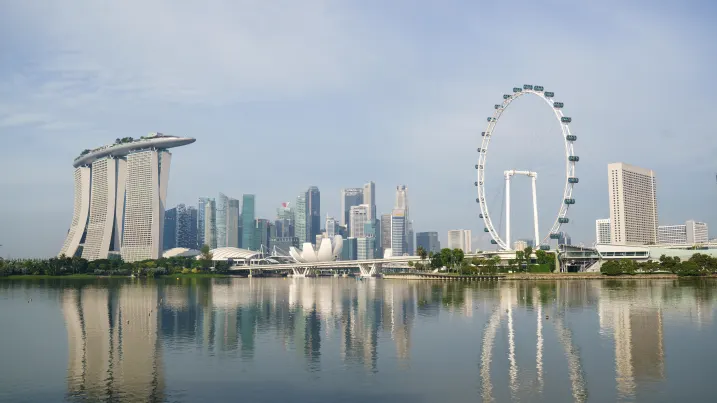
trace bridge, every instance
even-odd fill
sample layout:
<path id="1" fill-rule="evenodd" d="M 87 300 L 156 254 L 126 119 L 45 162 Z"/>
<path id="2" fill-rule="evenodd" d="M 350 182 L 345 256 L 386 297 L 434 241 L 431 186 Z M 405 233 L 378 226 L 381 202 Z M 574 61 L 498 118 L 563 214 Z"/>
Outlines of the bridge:
<path id="1" fill-rule="evenodd" d="M 296 263 L 261 264 L 249 265 L 240 265 L 231 267 L 229 271 L 249 271 L 251 275 L 255 272 L 274 271 L 291 271 L 295 277 L 305 277 L 314 274 L 316 271 L 325 270 L 337 271 L 358 268 L 362 277 L 375 277 L 380 276 L 384 267 L 397 268 L 408 268 L 411 261 L 416 263 L 421 261 L 420 256 L 400 256 L 394 257 L 379 259 L 336 261 L 320 262 Z M 424 261 L 428 262 L 428 258 Z"/>

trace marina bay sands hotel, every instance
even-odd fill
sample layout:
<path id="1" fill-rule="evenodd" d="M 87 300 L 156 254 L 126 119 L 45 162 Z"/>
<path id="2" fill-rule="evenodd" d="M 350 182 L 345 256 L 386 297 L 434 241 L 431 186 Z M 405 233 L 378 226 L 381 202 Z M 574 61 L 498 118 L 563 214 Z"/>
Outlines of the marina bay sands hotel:
<path id="1" fill-rule="evenodd" d="M 152 133 L 139 139 L 125 138 L 119 139 L 113 144 L 82 152 L 74 161 L 74 208 L 72 222 L 59 255 L 82 257 L 88 260 L 106 259 L 112 254 L 120 254 L 124 261 L 129 262 L 160 258 L 162 251 L 162 239 L 171 154 L 167 149 L 193 143 L 196 139 Z"/>

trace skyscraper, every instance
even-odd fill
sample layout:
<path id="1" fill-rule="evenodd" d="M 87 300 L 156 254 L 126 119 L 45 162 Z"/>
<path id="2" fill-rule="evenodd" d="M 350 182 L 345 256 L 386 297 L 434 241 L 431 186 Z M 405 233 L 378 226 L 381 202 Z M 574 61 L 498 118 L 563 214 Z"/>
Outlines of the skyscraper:
<path id="1" fill-rule="evenodd" d="M 206 199 L 205 202 L 205 217 L 204 238 L 205 244 L 209 246 L 210 249 L 214 249 L 217 248 L 216 230 L 216 203 L 214 199 Z"/>
<path id="2" fill-rule="evenodd" d="M 277 219 L 275 223 L 276 229 L 277 237 L 294 237 L 294 211 L 289 202 L 283 202 L 281 207 L 277 208 Z"/>
<path id="3" fill-rule="evenodd" d="M 407 249 L 406 234 L 406 223 L 405 210 L 401 209 L 394 209 L 391 216 L 391 247 L 393 256 L 403 256 Z"/>
<path id="4" fill-rule="evenodd" d="M 391 248 L 391 214 L 382 214 L 380 223 L 381 237 L 381 247 L 384 251 Z"/>
<path id="5" fill-rule="evenodd" d="M 238 199 L 229 198 L 228 203 L 228 207 L 226 215 L 226 246 L 238 248 L 239 246 L 239 230 L 240 208 L 240 203 Z"/>
<path id="6" fill-rule="evenodd" d="M 401 209 L 408 210 L 408 208 L 407 187 L 404 185 L 399 185 L 398 187 L 397 185 L 395 209 Z"/>
<path id="7" fill-rule="evenodd" d="M 308 203 L 306 199 L 306 194 L 302 193 L 297 197 L 295 211 L 294 209 L 295 216 L 294 221 L 295 237 L 298 238 L 300 246 L 307 242 L 312 242 L 309 231 L 308 218 L 309 218 Z"/>
<path id="8" fill-rule="evenodd" d="M 348 227 L 349 225 L 349 215 L 351 206 L 363 204 L 363 188 L 347 188 L 341 190 L 341 209 L 342 213 L 341 220 L 341 225 Z"/>
<path id="9" fill-rule="evenodd" d="M 372 221 L 377 219 L 376 213 L 375 190 L 375 183 L 372 181 L 367 182 L 369 183 L 364 184 L 363 191 L 363 204 L 369 205 L 369 220 Z"/>
<path id="10" fill-rule="evenodd" d="M 165 207 L 171 157 L 167 149 L 193 143 L 194 139 L 152 133 L 137 140 L 130 138 L 118 139 L 114 144 L 84 151 L 74 161 L 74 205 L 72 222 L 60 252 L 67 256 L 81 255 L 89 260 L 108 258 L 110 252 L 120 252 L 126 262 L 160 257 L 163 245 Z"/>
<path id="11" fill-rule="evenodd" d="M 339 225 L 336 219 L 327 215 L 326 219 L 325 226 L 326 233 L 328 238 L 333 238 L 338 232 L 338 225 Z"/>
<path id="12" fill-rule="evenodd" d="M 217 246 L 219 248 L 228 246 L 227 243 L 227 215 L 229 208 L 229 199 L 224 193 L 219 193 L 219 196 L 217 200 L 216 215 L 216 234 Z"/>
<path id="13" fill-rule="evenodd" d="M 176 206 L 176 247 L 195 249 L 197 248 L 197 210 L 192 206 L 185 206 L 183 203 Z M 165 214 L 165 229 L 167 226 L 167 220 Z"/>
<path id="14" fill-rule="evenodd" d="M 609 244 L 611 240 L 610 237 L 610 219 L 597 219 L 596 222 L 596 244 Z"/>
<path id="15" fill-rule="evenodd" d="M 674 225 L 658 226 L 658 243 L 665 245 L 694 245 L 708 242 L 708 228 L 706 223 L 697 222 L 693 220 L 689 220 L 685 224 L 679 225 Z"/>
<path id="16" fill-rule="evenodd" d="M 356 259 L 361 260 L 374 259 L 375 243 L 375 238 L 371 237 L 361 237 L 356 239 Z"/>
<path id="17" fill-rule="evenodd" d="M 250 249 L 253 250 L 258 251 L 262 249 L 262 246 L 267 252 L 270 247 L 269 243 L 270 237 L 270 221 L 266 219 L 256 219 L 254 229 L 254 243 Z"/>
<path id="18" fill-rule="evenodd" d="M 657 243 L 657 219 L 656 184 L 654 171 L 622 163 L 613 163 L 608 165 L 609 194 L 610 198 L 610 223 L 611 243 L 617 245 L 644 245 Z"/>
<path id="19" fill-rule="evenodd" d="M 172 208 L 165 211 L 165 218 L 163 242 L 163 250 L 168 250 L 177 247 L 177 208 Z"/>
<path id="20" fill-rule="evenodd" d="M 309 235 L 311 242 L 315 242 L 316 236 L 321 233 L 320 197 L 319 189 L 315 186 L 311 186 L 307 191 L 306 196 L 309 217 L 307 223 L 309 227 Z"/>
<path id="21" fill-rule="evenodd" d="M 369 215 L 370 206 L 366 204 L 362 204 L 358 206 L 352 206 L 350 209 L 350 222 L 349 229 L 350 237 L 356 238 L 360 238 L 365 236 L 365 224 L 370 222 L 368 217 Z"/>
<path id="22" fill-rule="evenodd" d="M 430 252 L 436 253 L 440 251 L 440 244 L 437 232 L 417 232 L 416 235 L 416 243 L 417 247 L 422 247 L 427 253 Z"/>
<path id="23" fill-rule="evenodd" d="M 211 199 L 205 197 L 201 197 L 198 199 L 197 216 L 197 249 L 201 248 L 205 243 L 205 208 L 206 202 Z"/>
<path id="24" fill-rule="evenodd" d="M 472 241 L 471 236 L 471 230 L 459 229 L 461 230 L 452 230 L 448 231 L 448 248 L 453 249 L 461 249 L 465 253 L 471 253 L 472 250 L 471 245 Z"/>
<path id="25" fill-rule="evenodd" d="M 242 202 L 242 225 L 243 229 L 242 236 L 242 247 L 246 249 L 251 249 L 255 244 L 255 195 L 249 194 L 244 194 Z"/>

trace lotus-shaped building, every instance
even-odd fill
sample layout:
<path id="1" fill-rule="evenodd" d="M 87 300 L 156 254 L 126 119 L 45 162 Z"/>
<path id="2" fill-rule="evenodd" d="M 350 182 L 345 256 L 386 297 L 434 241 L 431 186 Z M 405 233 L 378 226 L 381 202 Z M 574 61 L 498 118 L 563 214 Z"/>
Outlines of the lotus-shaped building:
<path id="1" fill-rule="evenodd" d="M 343 238 L 339 235 L 337 235 L 333 238 L 322 238 L 321 243 L 316 251 L 311 243 L 304 243 L 301 252 L 294 247 L 290 247 L 289 253 L 294 260 L 299 263 L 327 262 L 336 260 L 337 257 L 341 254 L 343 243 Z"/>

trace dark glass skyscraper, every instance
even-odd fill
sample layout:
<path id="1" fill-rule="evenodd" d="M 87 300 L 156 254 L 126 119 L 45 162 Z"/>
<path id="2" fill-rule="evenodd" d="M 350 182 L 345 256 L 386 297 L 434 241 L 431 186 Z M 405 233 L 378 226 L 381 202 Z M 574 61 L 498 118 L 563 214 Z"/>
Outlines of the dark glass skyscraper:
<path id="1" fill-rule="evenodd" d="M 440 243 L 438 239 L 438 232 L 417 232 L 416 235 L 416 243 L 417 247 L 421 247 L 427 252 L 433 252 L 435 253 L 440 251 Z"/>
<path id="2" fill-rule="evenodd" d="M 255 231 L 253 230 L 255 227 L 255 195 L 245 194 L 242 201 L 242 225 L 243 229 L 242 234 L 242 247 L 246 249 L 251 249 L 256 245 L 255 240 Z"/>
<path id="3" fill-rule="evenodd" d="M 321 234 L 320 196 L 319 189 L 315 186 L 311 186 L 307 191 L 306 196 L 309 216 L 307 222 L 309 229 L 308 233 L 310 242 L 314 243 L 317 235 Z"/>
<path id="4" fill-rule="evenodd" d="M 179 204 L 176 208 L 176 247 L 180 247 L 184 248 L 193 249 L 197 249 L 197 211 L 193 206 L 188 207 L 183 204 Z"/>
<path id="5" fill-rule="evenodd" d="M 165 211 L 163 235 L 163 250 L 168 250 L 174 248 L 177 244 L 177 239 L 176 234 L 177 228 L 176 224 L 177 216 L 177 208 L 173 208 Z"/>
<path id="6" fill-rule="evenodd" d="M 205 206 L 209 198 L 205 197 L 201 197 L 198 199 L 197 216 L 197 245 L 200 249 L 205 243 Z"/>

